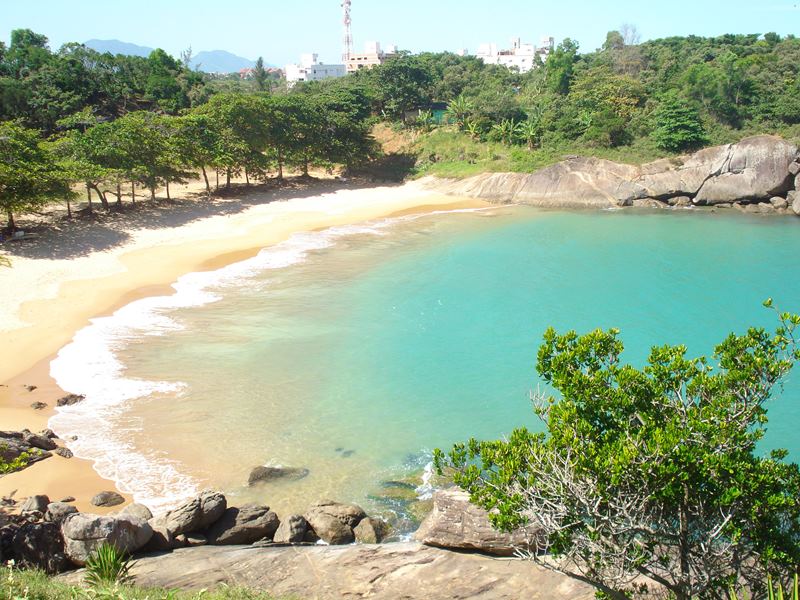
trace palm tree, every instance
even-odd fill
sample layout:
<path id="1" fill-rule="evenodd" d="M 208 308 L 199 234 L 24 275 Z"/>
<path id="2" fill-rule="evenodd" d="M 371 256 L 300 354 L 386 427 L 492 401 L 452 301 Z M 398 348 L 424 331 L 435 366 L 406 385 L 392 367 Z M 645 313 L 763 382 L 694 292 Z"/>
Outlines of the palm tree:
<path id="1" fill-rule="evenodd" d="M 465 131 L 469 134 L 471 138 L 476 140 L 480 137 L 481 131 L 479 125 L 477 121 L 473 119 L 468 119 L 465 124 Z"/>
<path id="2" fill-rule="evenodd" d="M 513 142 L 516 130 L 516 123 L 511 119 L 504 119 L 498 124 L 494 124 L 491 129 L 496 132 L 501 142 L 511 145 Z"/>
<path id="3" fill-rule="evenodd" d="M 472 103 L 462 94 L 461 94 L 449 103 L 446 113 L 446 117 L 449 122 L 456 124 L 459 130 L 464 130 L 468 117 L 473 108 Z"/>
<path id="4" fill-rule="evenodd" d="M 516 124 L 515 129 L 515 134 L 517 138 L 526 143 L 529 150 L 533 150 L 540 136 L 540 125 L 539 121 L 530 118 L 526 121 Z"/>

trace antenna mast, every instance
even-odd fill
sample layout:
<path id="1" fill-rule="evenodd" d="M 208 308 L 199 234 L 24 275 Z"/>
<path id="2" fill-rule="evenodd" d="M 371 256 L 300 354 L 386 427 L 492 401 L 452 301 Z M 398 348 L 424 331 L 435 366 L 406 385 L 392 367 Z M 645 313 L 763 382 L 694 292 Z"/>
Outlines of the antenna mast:
<path id="1" fill-rule="evenodd" d="M 351 58 L 353 50 L 353 41 L 351 27 L 351 0 L 343 0 L 342 6 L 343 10 L 344 38 L 343 54 L 342 58 L 344 63 L 347 64 Z"/>

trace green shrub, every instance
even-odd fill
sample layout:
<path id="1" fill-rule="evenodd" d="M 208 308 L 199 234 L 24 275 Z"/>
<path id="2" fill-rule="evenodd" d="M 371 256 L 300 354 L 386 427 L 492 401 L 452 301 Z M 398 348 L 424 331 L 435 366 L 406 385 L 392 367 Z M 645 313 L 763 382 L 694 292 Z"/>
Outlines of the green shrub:
<path id="1" fill-rule="evenodd" d="M 129 572 L 132 565 L 129 557 L 115 546 L 104 542 L 87 560 L 85 581 L 90 585 L 96 587 L 107 585 L 123 584 L 129 582 L 131 578 Z"/>

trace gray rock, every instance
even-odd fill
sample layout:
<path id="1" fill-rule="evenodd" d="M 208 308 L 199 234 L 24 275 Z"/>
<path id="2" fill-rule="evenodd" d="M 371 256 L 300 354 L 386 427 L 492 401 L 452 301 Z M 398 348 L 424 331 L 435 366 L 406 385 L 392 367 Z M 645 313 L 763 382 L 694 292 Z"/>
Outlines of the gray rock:
<path id="1" fill-rule="evenodd" d="M 304 542 L 308 531 L 308 523 L 304 517 L 300 515 L 292 515 L 282 521 L 275 533 L 273 538 L 276 543 L 299 543 Z"/>
<path id="2" fill-rule="evenodd" d="M 368 544 L 376 544 L 381 542 L 386 536 L 389 530 L 388 524 L 379 519 L 368 517 L 363 519 L 354 527 L 353 531 L 357 542 Z"/>
<path id="3" fill-rule="evenodd" d="M 57 445 L 53 440 L 45 435 L 33 433 L 29 431 L 23 431 L 23 441 L 33 448 L 37 448 L 42 450 L 49 451 L 56 449 Z"/>
<path id="4" fill-rule="evenodd" d="M 44 521 L 60 524 L 69 514 L 73 514 L 78 512 L 77 508 L 70 504 L 63 502 L 53 502 L 48 504 L 44 516 Z"/>
<path id="5" fill-rule="evenodd" d="M 60 502 L 66 503 L 73 502 L 75 501 L 75 497 L 69 496 L 68 496 L 61 499 Z"/>
<path id="6" fill-rule="evenodd" d="M 357 505 L 337 503 L 329 500 L 323 500 L 310 507 L 305 516 L 309 525 L 318 537 L 329 544 L 334 545 L 349 544 L 355 542 L 355 535 L 353 529 L 362 519 L 366 518 L 366 513 Z"/>
<path id="7" fill-rule="evenodd" d="M 796 161 L 789 165 L 789 173 L 796 176 L 800 173 L 800 162 Z"/>
<path id="8" fill-rule="evenodd" d="M 37 512 L 44 514 L 47 510 L 50 500 L 48 496 L 44 495 L 34 495 L 27 498 L 20 508 L 20 513 Z"/>
<path id="9" fill-rule="evenodd" d="M 791 209 L 794 213 L 796 215 L 800 216 L 800 192 L 796 191 L 788 192 L 787 198 L 787 202 L 791 202 Z"/>
<path id="10" fill-rule="evenodd" d="M 181 534 L 176 537 L 175 540 L 179 547 L 194 547 L 207 545 L 208 541 L 206 537 L 200 534 L 194 533 L 188 534 Z"/>
<path id="11" fill-rule="evenodd" d="M 778 196 L 770 198 L 770 202 L 774 208 L 779 209 L 788 208 L 788 203 L 786 199 Z"/>
<path id="12" fill-rule="evenodd" d="M 85 395 L 69 394 L 58 399 L 56 403 L 57 407 L 70 406 L 76 404 L 85 400 Z"/>
<path id="13" fill-rule="evenodd" d="M 252 486 L 259 483 L 264 483 L 282 479 L 293 480 L 299 480 L 304 478 L 309 474 L 309 470 L 305 468 L 277 467 L 263 466 L 258 466 L 251 470 L 248 480 L 248 485 Z"/>
<path id="14" fill-rule="evenodd" d="M 167 527 L 164 515 L 149 520 L 148 522 L 153 533 L 150 539 L 143 550 L 147 552 L 159 552 L 168 551 L 180 546 L 174 536 Z"/>
<path id="15" fill-rule="evenodd" d="M 30 406 L 35 410 L 43 410 L 47 408 L 48 404 L 44 402 L 40 401 L 35 401 L 37 402 L 33 402 Z"/>
<path id="16" fill-rule="evenodd" d="M 690 197 L 686 196 L 676 196 L 678 197 L 673 197 L 668 200 L 668 205 L 675 207 L 687 207 L 692 206 L 692 201 Z"/>
<path id="17" fill-rule="evenodd" d="M 277 515 L 266 506 L 247 505 L 240 508 L 228 508 L 222 516 L 209 529 L 207 533 L 208 543 L 216 545 L 233 545 L 250 544 L 261 539 L 272 539 L 280 524 Z"/>
<path id="18" fill-rule="evenodd" d="M 470 503 L 469 494 L 458 488 L 435 491 L 433 498 L 433 510 L 423 522 L 415 535 L 415 539 L 427 545 L 446 548 L 475 550 L 494 555 L 507 556 L 513 555 L 516 549 L 528 549 L 537 547 L 538 533 L 534 528 L 520 529 L 510 534 L 498 531 L 492 527 L 486 511 Z"/>
<path id="19" fill-rule="evenodd" d="M 64 458 L 68 459 L 73 458 L 74 454 L 71 450 L 65 447 L 57 447 L 54 451 L 54 453 Z"/>
<path id="20" fill-rule="evenodd" d="M 776 209 L 771 202 L 766 203 L 762 202 L 757 204 L 758 211 L 762 213 L 767 214 L 775 213 Z"/>
<path id="21" fill-rule="evenodd" d="M 98 507 L 110 507 L 117 506 L 125 502 L 125 498 L 117 492 L 111 491 L 104 491 L 95 495 L 91 500 L 91 504 Z"/>
<path id="22" fill-rule="evenodd" d="M 218 492 L 204 491 L 201 495 L 186 502 L 165 515 L 165 524 L 173 536 L 183 533 L 188 533 L 202 531 L 206 529 L 219 519 L 225 512 L 227 508 L 227 501 L 224 495 Z"/>
<path id="23" fill-rule="evenodd" d="M 149 508 L 144 505 L 136 503 L 131 503 L 123 508 L 120 512 L 118 516 L 133 516 L 143 520 L 148 521 L 152 519 L 153 515 Z"/>
<path id="24" fill-rule="evenodd" d="M 632 206 L 642 208 L 666 208 L 667 204 L 658 200 L 651 198 L 645 198 L 643 199 L 634 199 L 632 202 Z"/>
<path id="25" fill-rule="evenodd" d="M 725 209 L 729 209 L 735 206 L 739 206 L 738 204 L 724 203 L 717 203 L 719 204 L 714 204 L 715 208 Z"/>
<path id="26" fill-rule="evenodd" d="M 152 528 L 147 522 L 131 516 L 119 517 L 102 516 L 85 513 L 75 513 L 67 516 L 62 523 L 61 530 L 64 540 L 66 556 L 76 565 L 83 566 L 91 554 L 103 543 L 111 544 L 117 547 L 120 551 L 131 554 L 144 547 L 149 541 L 153 534 Z"/>
<path id="27" fill-rule="evenodd" d="M 53 574 L 62 572 L 70 568 L 70 563 L 65 554 L 63 541 L 58 523 L 32 523 L 24 524 L 16 530 L 12 543 L 12 551 L 17 560 L 23 566 L 41 569 L 48 573 Z"/>

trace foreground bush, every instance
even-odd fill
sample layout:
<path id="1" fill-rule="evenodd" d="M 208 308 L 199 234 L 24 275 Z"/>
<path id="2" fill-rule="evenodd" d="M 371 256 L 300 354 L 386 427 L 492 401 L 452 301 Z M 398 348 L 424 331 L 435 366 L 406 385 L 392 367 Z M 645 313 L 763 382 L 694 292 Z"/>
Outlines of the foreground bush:
<path id="1" fill-rule="evenodd" d="M 620 363 L 623 346 L 616 330 L 595 332 L 582 336 L 548 330 L 538 356 L 538 370 L 546 382 L 561 393 L 561 399 L 537 393 L 534 408 L 546 425 L 547 434 L 518 429 L 507 440 L 458 444 L 448 456 L 436 451 L 438 468 L 454 467 L 454 481 L 471 493 L 472 501 L 490 511 L 495 526 L 508 531 L 525 524 L 540 528 L 548 541 L 540 549 L 561 558 L 554 568 L 593 584 L 609 598 L 628 599 L 646 579 L 659 583 L 678 600 L 727 598 L 730 585 L 735 582 L 763 597 L 768 574 L 793 573 L 800 560 L 800 468 L 786 461 L 783 449 L 763 456 L 758 447 L 767 427 L 766 403 L 800 356 L 795 336 L 800 317 L 785 312 L 774 335 L 753 327 L 743 335 L 730 335 L 714 350 L 715 368 L 706 357 L 688 359 L 686 346 L 654 347 L 643 369 Z"/>

